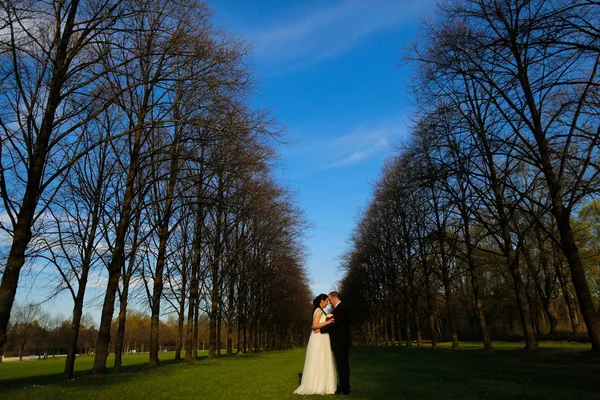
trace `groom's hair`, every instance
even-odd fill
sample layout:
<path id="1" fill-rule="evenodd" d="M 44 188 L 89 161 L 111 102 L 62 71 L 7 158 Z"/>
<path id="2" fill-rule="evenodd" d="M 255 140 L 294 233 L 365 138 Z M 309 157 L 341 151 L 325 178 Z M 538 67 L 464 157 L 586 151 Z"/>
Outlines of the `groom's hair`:
<path id="1" fill-rule="evenodd" d="M 329 293 L 329 296 L 341 300 L 340 294 L 336 291 L 333 291 Z"/>

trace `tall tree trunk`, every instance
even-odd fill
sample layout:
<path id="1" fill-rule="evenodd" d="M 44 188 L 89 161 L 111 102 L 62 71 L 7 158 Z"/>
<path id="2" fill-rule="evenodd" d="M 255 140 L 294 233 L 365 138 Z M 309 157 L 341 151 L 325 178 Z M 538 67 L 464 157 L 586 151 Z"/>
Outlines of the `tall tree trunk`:
<path id="1" fill-rule="evenodd" d="M 458 335 L 456 329 L 456 324 L 454 314 L 453 305 L 454 303 L 452 290 L 450 282 L 450 278 L 447 274 L 448 272 L 446 269 L 445 274 L 446 274 L 443 278 L 443 283 L 445 291 L 446 303 L 446 310 L 448 315 L 450 328 L 451 332 L 452 342 L 452 349 L 459 349 L 459 344 Z"/>
<path id="2" fill-rule="evenodd" d="M 459 349 L 459 341 L 456 326 L 453 294 L 451 284 L 450 265 L 450 261 L 444 247 L 445 239 L 445 226 L 444 226 L 438 222 L 439 237 L 441 250 L 442 278 L 442 282 L 444 287 L 446 300 L 446 311 L 447 311 L 450 328 L 452 341 L 452 349 Z"/>
<path id="3" fill-rule="evenodd" d="M 536 269 L 529 249 L 526 244 L 521 249 L 524 259 L 534 283 L 536 291 L 541 302 L 543 309 L 550 321 L 550 333 L 555 333 L 558 321 L 557 316 L 551 306 L 551 302 L 550 293 L 547 293 L 540 281 L 542 279 Z M 544 253 L 544 248 L 540 247 L 540 264 L 548 263 L 549 261 Z M 547 265 L 545 268 L 546 272 L 544 279 L 548 281 Z"/>
<path id="4" fill-rule="evenodd" d="M 135 130 L 133 148 L 130 157 L 130 163 L 126 181 L 126 187 L 122 207 L 120 212 L 118 225 L 116 229 L 115 242 L 111 261 L 108 267 L 109 276 L 101 316 L 101 318 L 96 345 L 96 353 L 93 368 L 93 374 L 103 374 L 107 372 L 106 365 L 106 360 L 109 354 L 110 332 L 110 328 L 114 311 L 114 306 L 115 298 L 125 258 L 125 242 L 131 219 L 131 214 L 134 197 L 134 186 L 138 173 L 138 160 L 140 155 L 142 138 L 144 128 L 143 123 L 145 119 L 146 108 L 144 107 Z M 146 93 L 145 104 L 148 104 L 149 93 Z"/>
<path id="5" fill-rule="evenodd" d="M 253 340 L 254 346 L 254 352 L 259 352 L 261 349 L 261 331 L 260 320 L 258 317 L 254 317 L 255 319 L 254 326 L 254 330 L 253 332 L 254 336 Z"/>
<path id="6" fill-rule="evenodd" d="M 563 266 L 561 261 L 557 260 L 555 263 L 555 267 L 558 279 L 560 283 L 564 299 L 567 306 L 571 323 L 572 328 L 572 332 L 575 336 L 579 331 L 579 327 L 580 325 L 578 313 L 578 306 L 576 302 L 574 302 L 569 289 L 569 284 L 563 271 Z"/>
<path id="7" fill-rule="evenodd" d="M 143 143 L 149 129 L 147 118 L 153 118 L 152 109 L 157 106 L 154 97 L 157 90 L 157 85 L 162 82 L 165 71 L 164 64 L 168 57 L 156 57 L 156 43 L 151 43 L 155 39 L 154 32 L 145 31 L 137 38 L 144 46 L 144 52 L 136 61 L 140 66 L 138 74 L 134 79 L 142 80 L 144 85 L 140 85 L 139 107 L 128 107 L 122 109 L 128 115 L 130 127 L 133 128 L 133 142 L 131 146 L 124 198 L 115 235 L 115 243 L 111 261 L 108 268 L 109 272 L 109 277 L 99 330 L 93 372 L 97 374 L 106 372 L 106 361 L 110 339 L 110 328 L 114 305 L 115 296 L 119 281 L 120 273 L 125 261 L 125 243 L 131 219 L 132 204 L 134 199 L 141 191 L 134 187 L 137 180 L 139 180 L 140 158 Z M 139 186 L 147 185 L 147 182 L 140 182 Z M 150 28 L 151 31 L 159 27 L 155 25 Z"/>
<path id="8" fill-rule="evenodd" d="M 122 368 L 122 358 L 124 346 L 126 324 L 128 300 L 129 288 L 130 283 L 135 267 L 138 246 L 139 244 L 139 231 L 141 219 L 141 213 L 137 212 L 135 217 L 134 228 L 134 233 L 132 243 L 132 248 L 127 266 L 122 272 L 123 289 L 119 295 L 119 309 L 117 335 L 114 346 L 115 351 L 114 372 L 121 372 Z"/>
<path id="9" fill-rule="evenodd" d="M 251 353 L 252 352 L 254 351 L 254 330 L 253 321 L 254 321 L 253 317 L 249 316 L 248 333 L 248 344 L 247 351 Z"/>
<path id="10" fill-rule="evenodd" d="M 520 271 L 518 258 L 514 250 L 510 247 L 506 246 L 505 251 L 507 252 L 508 264 L 511 275 L 519 309 L 521 320 L 521 322 L 526 342 L 525 349 L 530 350 L 537 349 L 538 346 L 531 318 L 531 312 L 525 286 Z"/>
<path id="11" fill-rule="evenodd" d="M 223 177 L 219 175 L 218 182 L 218 208 L 216 212 L 216 219 L 214 236 L 213 253 L 213 259 L 211 263 L 211 275 L 212 279 L 211 298 L 211 308 L 209 318 L 209 349 L 208 358 L 214 358 L 217 354 L 217 335 L 221 335 L 217 330 L 217 321 L 220 305 L 220 292 L 221 286 L 220 269 L 222 246 L 222 235 L 223 211 L 222 207 L 223 195 Z"/>
<path id="12" fill-rule="evenodd" d="M 387 345 L 390 346 L 392 345 L 393 339 L 392 318 L 390 309 L 388 309 L 386 313 L 386 327 Z"/>
<path id="13" fill-rule="evenodd" d="M 81 267 L 81 274 L 78 280 L 78 289 L 77 294 L 74 300 L 73 317 L 70 332 L 69 343 L 65 365 L 64 376 L 66 380 L 72 379 L 73 377 L 81 319 L 83 312 L 83 305 L 86 287 L 93 257 L 96 233 L 100 222 L 100 215 L 101 193 L 104 182 L 105 174 L 104 175 L 106 157 L 103 157 L 100 164 L 98 177 L 93 197 L 94 199 L 94 206 L 92 210 L 92 217 L 89 234 L 84 252 L 84 258 Z"/>
<path id="14" fill-rule="evenodd" d="M 233 273 L 230 279 L 229 287 L 228 300 L 227 323 L 227 344 L 226 355 L 229 357 L 233 355 L 233 331 L 234 315 L 235 293 L 236 275 L 237 274 Z M 238 343 L 239 341 L 239 332 L 238 334 Z M 232 268 L 236 268 L 233 265 Z"/>
<path id="15" fill-rule="evenodd" d="M 483 298 L 481 294 L 479 271 L 475 260 L 472 253 L 472 248 L 469 239 L 466 243 L 468 263 L 470 275 L 471 285 L 473 293 L 475 308 L 480 329 L 481 329 L 482 337 L 484 343 L 484 347 L 487 351 L 493 348 L 491 337 L 485 317 L 485 314 L 483 304 Z"/>
<path id="16" fill-rule="evenodd" d="M 195 320 L 195 311 L 198 307 L 199 295 L 199 289 L 200 269 L 202 250 L 202 238 L 204 219 L 204 215 L 203 206 L 200 201 L 202 193 L 200 185 L 198 191 L 198 202 L 196 211 L 196 219 L 194 231 L 194 236 L 192 261 L 190 281 L 190 296 L 188 306 L 188 311 L 186 333 L 186 349 L 185 362 L 190 362 L 197 358 L 197 338 L 194 332 Z"/>
<path id="17" fill-rule="evenodd" d="M 216 356 L 219 357 L 221 356 L 221 335 L 222 323 L 221 312 L 219 312 L 218 315 L 217 320 L 216 341 Z"/>
<path id="18" fill-rule="evenodd" d="M 181 361 L 181 353 L 183 346 L 183 342 L 185 311 L 185 303 L 186 295 L 185 295 L 187 288 L 186 286 L 187 282 L 187 276 L 186 272 L 187 268 L 187 258 L 184 250 L 184 264 L 182 264 L 182 272 L 181 295 L 179 301 L 178 324 L 177 344 L 176 346 L 175 361 Z"/>
<path id="19" fill-rule="evenodd" d="M 428 317 L 431 333 L 431 347 L 436 349 L 437 345 L 437 335 L 436 322 L 435 309 L 433 308 L 429 308 L 428 306 Z"/>
<path id="20" fill-rule="evenodd" d="M 115 349 L 114 372 L 122 372 L 122 360 L 124 345 L 127 311 L 129 282 L 129 278 L 125 278 L 123 284 L 123 290 L 120 296 L 119 312 L 118 319 L 117 335 L 115 343 Z"/>
<path id="21" fill-rule="evenodd" d="M 468 213 L 467 188 L 465 182 L 459 182 L 460 192 L 460 204 L 459 208 L 463 227 L 464 240 L 466 259 L 468 267 L 473 298 L 477 320 L 482 334 L 482 338 L 484 345 L 484 349 L 491 350 L 493 345 L 484 312 L 483 299 L 481 285 L 481 280 L 479 272 L 479 268 L 474 257 L 471 235 L 469 214 Z M 461 177 L 466 174 L 461 164 Z"/>
<path id="22" fill-rule="evenodd" d="M 113 262 L 111 262 L 109 270 L 109 275 L 101 317 L 101 321 L 96 343 L 96 353 L 93 366 L 93 374 L 104 374 L 107 372 L 106 365 L 106 361 L 109 354 L 110 334 L 110 329 L 114 308 L 114 302 L 121 272 L 121 265 L 116 265 L 116 262 L 122 263 L 123 255 L 113 256 Z M 123 252 L 122 248 L 117 251 Z"/>
<path id="23" fill-rule="evenodd" d="M 194 309 L 193 326 L 193 349 L 192 353 L 194 360 L 198 359 L 199 343 L 199 328 L 200 318 L 199 311 L 200 307 L 198 299 L 196 305 Z M 202 349 L 204 352 L 204 339 L 202 342 Z"/>
<path id="24" fill-rule="evenodd" d="M 387 327 L 387 318 L 384 311 L 379 321 L 380 326 L 381 338 L 384 346 L 388 346 L 389 341 L 389 337 Z"/>
<path id="25" fill-rule="evenodd" d="M 407 347 L 412 345 L 411 344 L 411 339 L 410 320 L 410 313 L 408 304 L 406 304 L 405 307 L 405 318 L 406 318 L 405 322 L 406 326 L 405 325 L 406 333 L 406 340 L 405 344 Z"/>
<path id="26" fill-rule="evenodd" d="M 435 317 L 436 311 L 436 306 L 435 301 L 430 284 L 430 276 L 429 278 L 430 271 L 426 265 L 427 261 L 424 259 L 425 288 L 426 292 L 427 310 L 428 319 L 430 327 L 431 333 L 431 344 L 432 348 L 437 348 L 437 340 L 436 321 Z"/>
<path id="27" fill-rule="evenodd" d="M 236 338 L 236 344 L 235 346 L 236 350 L 236 354 L 240 353 L 240 350 L 242 345 L 241 341 L 242 329 L 238 319 L 237 327 Z"/>
<path id="28" fill-rule="evenodd" d="M 243 328 L 243 353 L 246 353 L 248 350 L 248 328 L 247 324 L 248 318 L 247 314 L 244 315 Z"/>
<path id="29" fill-rule="evenodd" d="M 197 283 L 195 283 L 196 279 L 197 272 L 193 266 L 192 269 L 192 273 L 190 285 L 190 298 L 188 304 L 187 324 L 186 329 L 185 359 L 185 362 L 191 362 L 193 359 L 193 350 L 194 342 L 193 337 L 194 315 L 194 311 L 196 303 L 198 296 L 197 291 L 198 293 Z"/>
<path id="30" fill-rule="evenodd" d="M 413 310 L 413 315 L 415 323 L 415 327 L 417 339 L 417 347 L 422 347 L 423 343 L 422 330 L 421 325 L 421 321 L 418 308 L 418 299 L 415 298 L 413 301 L 412 312 Z"/>
<path id="31" fill-rule="evenodd" d="M 544 291 L 547 302 L 546 310 L 550 321 L 550 333 L 554 335 L 557 331 L 558 321 L 559 323 L 558 313 L 556 307 L 556 302 L 552 295 L 553 288 L 556 282 L 557 277 L 554 274 L 554 279 L 549 279 L 552 275 L 550 267 L 550 260 L 545 250 L 541 234 L 540 229 L 536 229 L 536 235 L 540 252 L 540 261 L 546 278 L 544 282 Z"/>
<path id="32" fill-rule="evenodd" d="M 169 175 L 169 181 L 166 194 L 164 214 L 160 223 L 159 242 L 153 287 L 151 311 L 149 366 L 157 366 L 159 363 L 159 327 L 160 305 L 163 289 L 163 276 L 165 263 L 167 244 L 170 234 L 169 224 L 171 219 L 172 213 L 173 198 L 179 171 L 179 133 L 181 129 L 177 123 L 174 129 L 173 143 L 171 145 L 171 155 Z"/>
<path id="33" fill-rule="evenodd" d="M 586 278 L 583 266 L 577 246 L 575 242 L 570 224 L 569 217 L 565 216 L 563 212 L 556 210 L 557 220 L 561 238 L 561 243 L 571 271 L 572 281 L 588 332 L 594 353 L 600 354 L 600 312 L 596 310 L 589 288 Z"/>
<path id="34" fill-rule="evenodd" d="M 516 253 L 514 249 L 510 231 L 509 220 L 506 209 L 505 200 L 498 175 L 493 153 L 490 148 L 486 127 L 480 120 L 479 125 L 476 129 L 476 133 L 483 146 L 489 172 L 489 179 L 493 194 L 493 201 L 497 214 L 500 233 L 503 242 L 501 249 L 507 260 L 508 267 L 511 274 L 515 291 L 526 343 L 525 348 L 529 350 L 536 349 L 538 346 L 530 316 L 530 309 L 524 283 L 519 268 L 519 261 Z"/>
<path id="35" fill-rule="evenodd" d="M 238 299 L 237 297 L 238 305 L 238 340 L 237 353 L 246 353 L 247 345 L 247 309 L 245 306 L 245 298 L 246 294 L 245 287 L 245 281 L 246 277 L 244 272 L 245 262 L 241 266 L 240 273 L 240 277 L 238 280 Z"/>
<path id="36" fill-rule="evenodd" d="M 79 285 L 77 294 L 74 300 L 74 304 L 72 321 L 69 338 L 69 342 L 65 364 L 64 374 L 64 378 L 68 380 L 73 378 L 74 368 L 77 350 L 77 346 L 79 335 L 81 320 L 83 313 L 84 296 L 88 278 L 89 269 L 91 265 L 91 257 L 93 245 L 88 247 L 90 253 L 86 253 L 86 258 L 82 266 L 81 275 L 79 279 Z M 90 242 L 87 244 L 92 244 L 96 229 L 93 223 L 90 235 Z"/>
<path id="37" fill-rule="evenodd" d="M 395 344 L 396 346 L 400 346 L 402 345 L 402 341 L 401 330 L 399 319 L 399 307 L 398 302 L 399 301 L 395 300 L 393 306 L 393 315 L 392 313 L 393 328 Z"/>
<path id="38" fill-rule="evenodd" d="M 83 315 L 83 304 L 85 288 L 85 283 L 82 285 L 81 279 L 77 296 L 74 302 L 73 314 L 69 337 L 69 342 L 64 372 L 64 378 L 68 380 L 73 378 L 74 367 L 77 351 L 77 346 L 79 335 L 82 313 Z"/>

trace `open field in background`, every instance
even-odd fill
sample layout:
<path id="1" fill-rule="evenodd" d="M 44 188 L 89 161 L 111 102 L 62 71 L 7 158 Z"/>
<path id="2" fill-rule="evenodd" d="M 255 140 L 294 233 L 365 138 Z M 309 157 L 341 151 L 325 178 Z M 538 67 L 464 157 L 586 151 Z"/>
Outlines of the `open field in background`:
<path id="1" fill-rule="evenodd" d="M 461 350 L 451 351 L 449 343 L 440 343 L 440 348 L 373 348 L 355 347 L 351 349 L 352 387 L 351 399 L 600 399 L 600 358 L 590 353 L 588 344 L 542 343 L 539 350 L 532 352 L 522 351 L 523 343 L 494 343 L 496 349 L 490 352 L 484 351 L 480 343 L 461 343 Z M 180 398 L 213 399 L 301 399 L 346 398 L 341 396 L 295 396 L 291 394 L 298 384 L 304 361 L 305 349 L 241 355 L 232 358 L 210 359 L 204 358 L 190 365 L 173 363 L 174 353 L 161 353 L 162 366 L 151 370 L 146 365 L 148 354 L 125 355 L 126 372 L 100 377 L 90 376 L 93 357 L 83 356 L 76 363 L 77 378 L 69 382 L 60 382 L 64 359 L 47 360 L 0 364 L 0 397 L 12 399 L 165 399 Z"/>

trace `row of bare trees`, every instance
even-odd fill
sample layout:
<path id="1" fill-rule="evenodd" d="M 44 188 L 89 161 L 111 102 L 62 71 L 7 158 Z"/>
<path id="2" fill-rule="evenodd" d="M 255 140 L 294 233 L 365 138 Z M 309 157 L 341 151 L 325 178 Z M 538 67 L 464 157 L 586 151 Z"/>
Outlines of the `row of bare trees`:
<path id="1" fill-rule="evenodd" d="M 344 289 L 352 293 L 349 297 L 364 299 L 356 305 L 365 320 L 363 336 L 368 342 L 383 339 L 401 341 L 401 325 L 406 326 L 405 339 L 411 339 L 410 327 L 416 330 L 417 343 L 421 344 L 425 329 L 434 344 L 441 333 L 451 337 L 454 347 L 458 346 L 458 328 L 462 319 L 469 319 L 488 348 L 492 348 L 490 332 L 501 333 L 500 324 L 517 325 L 529 350 L 537 347 L 536 334 L 544 333 L 540 321 L 548 321 L 550 332 L 555 333 L 561 320 L 567 319 L 577 332 L 581 315 L 594 352 L 600 352 L 599 265 L 594 242 L 597 238 L 593 223 L 597 215 L 595 199 L 600 183 L 599 151 L 600 129 L 600 46 L 600 11 L 596 1 L 495 0 L 452 0 L 439 5 L 436 18 L 426 24 L 410 58 L 416 69 L 414 98 L 418 109 L 410 140 L 385 167 L 373 198 L 352 236 L 352 246 L 345 259 Z"/>
<path id="2" fill-rule="evenodd" d="M 250 107 L 253 82 L 243 43 L 212 27 L 208 7 L 200 1 L 114 0 L 88 1 L 14 1 L 2 2 L 0 48 L 2 117 L 0 194 L 3 201 L 2 228 L 9 242 L 0 289 L 0 347 L 6 342 L 7 329 L 21 271 L 25 265 L 51 265 L 57 270 L 56 292 L 68 290 L 74 303 L 70 343 L 64 377 L 72 378 L 87 283 L 93 275 L 105 281 L 105 292 L 95 351 L 94 373 L 105 373 L 107 355 L 114 348 L 116 371 L 120 369 L 129 304 L 134 300 L 150 310 L 150 365 L 158 365 L 160 318 L 168 312 L 178 315 L 177 359 L 184 348 L 187 362 L 197 357 L 199 320 L 208 315 L 210 330 L 209 357 L 220 354 L 221 327 L 227 326 L 227 355 L 233 352 L 233 329 L 241 339 L 237 350 L 286 347 L 302 341 L 302 328 L 310 324 L 291 317 L 303 313 L 309 298 L 300 239 L 306 223 L 289 190 L 273 179 L 279 130 L 267 111 Z M 119 308 L 116 337 L 110 333 L 117 304 Z"/>

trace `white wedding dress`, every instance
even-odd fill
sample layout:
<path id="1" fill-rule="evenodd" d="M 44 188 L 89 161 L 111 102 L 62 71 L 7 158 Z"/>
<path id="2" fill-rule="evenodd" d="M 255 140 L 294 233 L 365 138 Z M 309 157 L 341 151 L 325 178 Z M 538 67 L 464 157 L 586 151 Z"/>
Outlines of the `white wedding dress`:
<path id="1" fill-rule="evenodd" d="M 332 394 L 336 391 L 337 385 L 337 374 L 335 366 L 334 359 L 330 344 L 329 334 L 316 333 L 313 331 L 310 336 L 306 352 L 306 357 L 300 386 L 293 392 L 296 394 L 306 395 L 319 394 Z M 319 307 L 314 311 L 313 318 L 316 312 L 321 314 L 319 321 L 321 323 L 326 321 L 326 315 Z"/>

